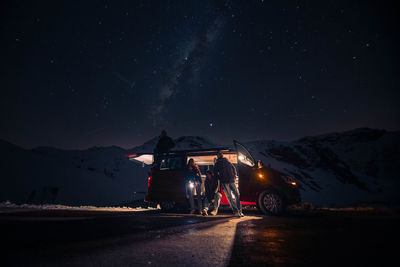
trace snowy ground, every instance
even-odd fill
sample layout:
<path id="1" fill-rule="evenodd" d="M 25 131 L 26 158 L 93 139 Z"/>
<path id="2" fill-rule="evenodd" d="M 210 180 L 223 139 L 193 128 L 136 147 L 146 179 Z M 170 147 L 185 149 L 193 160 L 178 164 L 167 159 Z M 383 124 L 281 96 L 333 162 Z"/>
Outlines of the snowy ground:
<path id="1" fill-rule="evenodd" d="M 21 205 L 15 204 L 7 201 L 0 203 L 0 213 L 9 213 L 10 211 L 15 212 L 23 212 L 29 210 L 58 210 L 81 211 L 92 211 L 125 212 L 146 211 L 153 210 L 157 210 L 157 208 L 147 207 L 137 207 L 133 208 L 129 207 L 107 207 L 85 206 L 68 206 L 62 205 L 46 204 L 42 205 L 26 204 L 19 204 Z"/>

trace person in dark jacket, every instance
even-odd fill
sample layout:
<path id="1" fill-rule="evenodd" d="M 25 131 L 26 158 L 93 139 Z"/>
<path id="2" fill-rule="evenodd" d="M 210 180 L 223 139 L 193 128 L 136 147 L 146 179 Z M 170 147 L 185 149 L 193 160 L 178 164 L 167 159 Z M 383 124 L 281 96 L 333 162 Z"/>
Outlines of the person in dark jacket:
<path id="1" fill-rule="evenodd" d="M 216 187 L 216 185 L 215 180 L 212 174 L 212 171 L 208 170 L 206 172 L 206 178 L 204 183 L 205 189 L 205 195 L 210 203 L 211 203 L 214 198 L 214 194 Z"/>
<path id="2" fill-rule="evenodd" d="M 154 150 L 154 163 L 152 164 L 156 165 L 159 164 L 159 160 L 160 154 L 167 153 L 169 153 L 170 149 L 174 147 L 176 145 L 175 144 L 172 139 L 168 136 L 165 130 L 162 131 L 157 144 Z"/>
<path id="3" fill-rule="evenodd" d="M 214 175 L 220 182 L 226 196 L 229 202 L 230 206 L 234 213 L 238 216 L 243 217 L 242 208 L 240 201 L 240 195 L 235 183 L 235 178 L 237 175 L 236 170 L 232 163 L 227 159 L 223 157 L 223 152 L 219 151 L 217 155 L 218 158 L 214 166 Z M 232 197 L 232 193 L 235 196 L 235 202 Z"/>
<path id="4" fill-rule="evenodd" d="M 156 153 L 168 153 L 172 147 L 173 148 L 175 145 L 175 144 L 172 139 L 168 136 L 165 130 L 163 130 L 160 135 L 159 140 L 156 146 Z"/>
<path id="5" fill-rule="evenodd" d="M 199 213 L 202 213 L 202 208 L 200 196 L 201 192 L 201 182 L 202 182 L 200 170 L 199 168 L 192 158 L 188 160 L 188 163 L 185 171 L 186 187 L 186 196 L 189 200 L 190 206 L 190 214 L 193 214 L 195 212 L 194 201 L 194 197 L 197 196 L 199 207 Z"/>

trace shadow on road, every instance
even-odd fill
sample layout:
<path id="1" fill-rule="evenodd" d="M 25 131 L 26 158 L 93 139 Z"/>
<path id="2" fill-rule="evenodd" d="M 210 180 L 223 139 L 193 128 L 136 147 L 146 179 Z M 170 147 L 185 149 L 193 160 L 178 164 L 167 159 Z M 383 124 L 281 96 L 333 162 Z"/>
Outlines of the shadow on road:
<path id="1" fill-rule="evenodd" d="M 288 215 L 281 217 L 274 217 L 264 216 L 262 220 L 256 219 L 239 222 L 236 229 L 235 237 L 229 266 L 340 266 L 344 265 L 365 266 L 397 266 L 397 245 L 400 235 L 398 214 L 370 214 L 319 212 L 304 213 Z"/>

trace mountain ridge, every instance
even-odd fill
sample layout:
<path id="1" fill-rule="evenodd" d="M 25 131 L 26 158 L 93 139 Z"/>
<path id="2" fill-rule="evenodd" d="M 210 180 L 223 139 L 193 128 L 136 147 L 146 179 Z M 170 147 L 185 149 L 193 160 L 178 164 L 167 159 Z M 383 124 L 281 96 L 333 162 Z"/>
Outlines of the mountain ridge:
<path id="1" fill-rule="evenodd" d="M 272 167 L 295 178 L 300 185 L 303 201 L 310 202 L 316 205 L 339 204 L 374 201 L 399 202 L 398 191 L 400 182 L 397 166 L 400 161 L 400 132 L 379 129 L 359 128 L 349 131 L 304 137 L 293 141 L 282 141 L 266 140 L 243 142 L 256 159 L 262 160 L 264 164 Z M 0 158 L 0 167 L 3 171 L 0 181 L 0 201 L 9 200 L 18 203 L 28 202 L 41 204 L 46 202 L 73 205 L 109 205 L 131 201 L 135 192 L 145 192 L 148 169 L 128 160 L 125 156 L 133 151 L 152 153 L 159 137 L 154 137 L 143 144 L 130 149 L 125 149 L 117 146 L 93 147 L 83 150 L 68 150 L 49 147 L 39 147 L 31 149 L 25 149 L 4 140 L 0 140 L 0 147 L 2 151 Z M 194 136 L 183 136 L 175 139 L 177 150 L 209 148 L 222 146 L 204 137 Z"/>

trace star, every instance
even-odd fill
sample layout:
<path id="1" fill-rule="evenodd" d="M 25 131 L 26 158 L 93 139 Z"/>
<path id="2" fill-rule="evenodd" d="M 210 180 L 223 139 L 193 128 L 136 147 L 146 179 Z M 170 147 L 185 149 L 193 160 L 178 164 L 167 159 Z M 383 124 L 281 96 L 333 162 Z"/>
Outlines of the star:
<path id="1" fill-rule="evenodd" d="M 29 127 L 32 116 L 38 116 L 35 135 L 26 135 L 16 127 L 10 136 L 32 146 L 41 145 L 54 126 L 61 135 L 56 144 L 65 147 L 108 144 L 116 140 L 117 145 L 138 145 L 158 134 L 160 129 L 165 128 L 175 138 L 185 134 L 195 135 L 205 133 L 214 141 L 230 142 L 230 132 L 245 140 L 254 138 L 289 139 L 301 138 L 303 134 L 323 133 L 328 129 L 340 131 L 344 126 L 359 125 L 360 118 L 365 126 L 375 126 L 384 128 L 386 124 L 400 125 L 387 115 L 394 114 L 399 108 L 393 99 L 397 96 L 395 77 L 386 74 L 395 53 L 389 43 L 395 35 L 395 28 L 384 23 L 386 9 L 375 10 L 375 5 L 368 3 L 360 10 L 346 3 L 335 6 L 334 11 L 323 5 L 313 5 L 312 10 L 317 15 L 304 17 L 302 13 L 305 7 L 301 1 L 277 4 L 273 1 L 257 0 L 255 5 L 235 4 L 225 0 L 202 6 L 191 0 L 185 6 L 166 3 L 162 6 L 152 1 L 130 1 L 123 3 L 104 1 L 95 6 L 81 5 L 82 14 L 92 14 L 87 16 L 75 16 L 75 5 L 46 6 L 46 11 L 35 12 L 30 16 L 24 16 L 27 11 L 9 9 L 5 18 L 9 40 L 3 44 L 7 50 L 1 61 L 8 73 L 19 73 L 21 66 L 35 66 L 36 70 L 24 71 L 22 76 L 3 75 L 6 93 L 1 95 L 9 112 L 5 127 L 13 127 L 14 121 L 22 116 L 24 127 Z M 80 127 L 89 124 L 96 128 L 111 124 L 117 127 L 110 136 L 105 135 L 89 142 L 75 138 L 68 139 L 67 133 L 62 132 L 64 121 L 53 121 L 54 115 L 47 111 L 56 105 L 60 114 L 72 128 L 70 132 L 79 133 Z M 283 123 L 286 115 L 296 118 L 309 118 L 301 128 L 295 122 Z M 53 15 L 59 8 L 80 27 L 70 27 L 70 20 L 60 19 Z M 341 107 L 328 99 L 333 96 L 341 96 L 350 108 Z M 133 136 L 126 135 L 121 142 L 117 137 L 128 122 Z M 359 115 L 356 111 L 375 104 L 383 105 Z M 16 92 L 24 99 L 24 105 L 13 105 Z M 365 88 L 369 97 L 354 97 Z M 137 138 L 133 129 L 141 129 L 144 138 Z M 217 124 L 226 121 L 227 116 L 235 118 L 235 123 Z M 221 103 L 237 107 L 228 111 L 223 109 Z M 36 78 L 39 72 L 47 73 L 48 79 Z M 36 35 L 28 32 L 40 33 L 41 41 L 37 42 Z M 37 97 L 31 97 L 33 88 L 37 88 Z M 74 113 L 70 116 L 70 105 L 74 105 Z M 364 31 L 362 25 L 367 25 L 370 31 Z M 33 107 L 39 112 L 30 113 Z M 129 112 L 140 112 L 135 116 Z M 196 113 L 196 121 L 191 118 Z"/>

